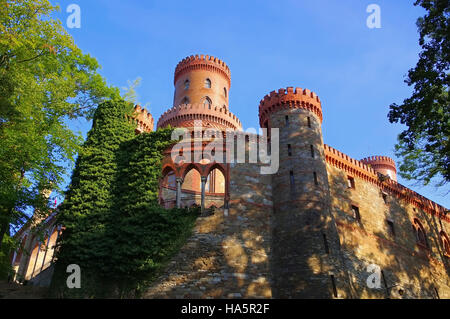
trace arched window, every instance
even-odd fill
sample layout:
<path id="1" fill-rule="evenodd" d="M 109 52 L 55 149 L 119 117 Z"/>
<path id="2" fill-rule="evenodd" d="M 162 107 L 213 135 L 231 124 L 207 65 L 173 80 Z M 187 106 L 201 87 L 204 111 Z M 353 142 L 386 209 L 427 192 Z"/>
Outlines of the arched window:
<path id="1" fill-rule="evenodd" d="M 422 225 L 418 219 L 414 219 L 414 228 L 416 232 L 416 235 L 417 243 L 423 246 L 428 247 L 426 235 L 426 233 Z"/>
<path id="2" fill-rule="evenodd" d="M 211 193 L 225 193 L 225 179 L 224 175 L 220 169 L 216 168 L 209 173 L 205 187 L 205 191 Z"/>
<path id="3" fill-rule="evenodd" d="M 211 88 L 211 81 L 208 77 L 205 81 L 205 88 Z"/>
<path id="4" fill-rule="evenodd" d="M 173 171 L 169 171 L 165 176 L 163 180 L 163 186 L 171 188 L 176 188 L 176 179 L 175 172 Z"/>
<path id="5" fill-rule="evenodd" d="M 447 235 L 444 231 L 441 231 L 440 234 L 440 238 L 443 250 L 444 255 L 448 257 L 450 257 L 450 241 Z"/>
<path id="6" fill-rule="evenodd" d="M 205 97 L 203 103 L 205 107 L 211 108 L 212 102 L 210 98 L 209 97 Z"/>
<path id="7" fill-rule="evenodd" d="M 227 97 L 227 90 L 228 89 L 224 88 L 224 96 Z"/>
<path id="8" fill-rule="evenodd" d="M 188 190 L 196 192 L 201 192 L 201 176 L 199 172 L 196 168 L 191 168 L 185 175 L 183 180 L 182 189 L 184 190 Z"/>
<path id="9" fill-rule="evenodd" d="M 181 104 L 189 104 L 190 102 L 189 98 L 187 97 L 188 96 L 184 97 Z"/>
<path id="10" fill-rule="evenodd" d="M 189 89 L 190 83 L 189 79 L 186 79 L 184 83 L 184 88 L 185 90 Z"/>

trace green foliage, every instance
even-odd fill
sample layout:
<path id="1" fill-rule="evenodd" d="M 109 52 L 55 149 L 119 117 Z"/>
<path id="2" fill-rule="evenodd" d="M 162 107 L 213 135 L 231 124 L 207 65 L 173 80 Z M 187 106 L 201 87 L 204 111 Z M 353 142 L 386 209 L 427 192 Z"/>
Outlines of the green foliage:
<path id="1" fill-rule="evenodd" d="M 129 111 L 129 103 L 116 101 L 100 105 L 95 115 L 92 129 L 77 161 L 70 188 L 61 209 L 59 220 L 66 228 L 63 234 L 54 280 L 53 290 L 58 296 L 69 297 L 124 297 L 137 296 L 146 286 L 182 244 L 190 233 L 198 212 L 181 209 L 164 210 L 158 203 L 159 180 L 161 173 L 162 152 L 171 144 L 171 128 L 135 136 L 133 127 L 122 114 Z M 82 274 L 81 289 L 65 289 L 66 267 L 70 264 L 79 264 Z"/>
<path id="2" fill-rule="evenodd" d="M 442 186 L 450 181 L 450 109 L 449 88 L 450 76 L 449 72 L 450 66 L 450 6 L 448 0 L 417 0 L 414 5 L 419 5 L 428 11 L 424 17 L 418 19 L 417 24 L 420 35 L 419 44 L 423 47 L 416 68 L 410 70 L 405 82 L 410 86 L 414 86 L 414 91 L 411 97 L 404 100 L 402 105 L 393 104 L 390 106 L 389 119 L 391 123 L 403 123 L 408 128 L 399 135 L 399 141 L 396 147 L 396 153 L 403 161 L 400 166 L 400 174 L 403 178 L 418 180 L 427 185 L 434 179 L 439 179 L 437 185 Z"/>
<path id="3" fill-rule="evenodd" d="M 12 274 L 11 259 L 10 260 L 12 250 L 15 245 L 14 240 L 10 237 L 6 235 L 3 239 L 3 243 L 1 248 L 0 251 L 0 280 L 8 280 L 8 277 Z"/>
<path id="4" fill-rule="evenodd" d="M 51 5 L 48 0 L 0 0 L 0 204 L 0 238 L 7 232 L 10 223 L 17 224 L 24 216 L 24 212 L 29 206 L 43 214 L 48 214 L 48 204 L 41 192 L 46 189 L 58 190 L 58 186 L 62 181 L 69 162 L 72 164 L 82 142 L 81 136 L 74 133 L 66 126 L 66 120 L 91 115 L 96 105 L 106 100 L 119 97 L 119 90 L 107 86 L 103 77 L 98 74 L 99 65 L 95 59 L 83 53 L 74 43 L 73 39 L 64 29 L 60 21 L 50 17 L 58 8 Z"/>

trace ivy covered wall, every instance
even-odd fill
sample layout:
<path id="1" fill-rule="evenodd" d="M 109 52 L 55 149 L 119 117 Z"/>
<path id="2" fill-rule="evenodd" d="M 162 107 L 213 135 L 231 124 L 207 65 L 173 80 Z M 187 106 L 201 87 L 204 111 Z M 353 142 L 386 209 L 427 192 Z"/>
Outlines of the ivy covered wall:
<path id="1" fill-rule="evenodd" d="M 171 138 L 172 129 L 168 128 L 154 132 L 135 135 L 135 125 L 128 120 L 125 114 L 132 115 L 133 106 L 123 101 L 110 101 L 99 106 L 95 115 L 92 128 L 77 160 L 71 183 L 64 202 L 61 206 L 58 220 L 65 228 L 59 244 L 56 267 L 51 289 L 54 297 L 75 298 L 138 297 L 162 268 L 179 249 L 191 232 L 197 215 L 197 210 L 177 209 L 165 210 L 158 205 L 159 179 L 161 175 L 162 152 L 172 143 Z M 66 283 L 67 278 L 70 274 L 66 272 L 67 265 L 78 264 L 81 270 L 81 288 L 68 289 Z"/>

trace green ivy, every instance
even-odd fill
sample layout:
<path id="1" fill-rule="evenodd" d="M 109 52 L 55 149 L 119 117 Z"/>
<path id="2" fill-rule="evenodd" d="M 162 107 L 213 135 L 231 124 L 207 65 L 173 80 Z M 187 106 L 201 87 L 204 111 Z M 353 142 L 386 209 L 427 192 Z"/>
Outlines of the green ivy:
<path id="1" fill-rule="evenodd" d="M 57 257 L 57 263 L 51 290 L 54 296 L 72 298 L 138 297 L 191 234 L 198 210 L 176 209 L 166 210 L 158 205 L 159 180 L 161 176 L 163 151 L 173 143 L 171 139 L 172 129 L 168 128 L 135 136 L 135 126 L 127 120 L 124 114 L 131 114 L 132 105 L 123 101 L 101 103 L 96 112 L 92 128 L 77 160 L 71 183 L 64 202 L 61 206 L 57 221 L 65 227 Z M 66 270 L 68 264 L 78 264 L 81 269 L 81 289 L 67 289 L 66 284 L 67 275 Z"/>
<path id="2" fill-rule="evenodd" d="M 15 246 L 15 244 L 14 239 L 7 235 L 4 235 L 2 245 L 0 251 L 0 280 L 5 281 L 9 279 L 13 272 L 13 270 L 11 264 L 11 252 Z"/>

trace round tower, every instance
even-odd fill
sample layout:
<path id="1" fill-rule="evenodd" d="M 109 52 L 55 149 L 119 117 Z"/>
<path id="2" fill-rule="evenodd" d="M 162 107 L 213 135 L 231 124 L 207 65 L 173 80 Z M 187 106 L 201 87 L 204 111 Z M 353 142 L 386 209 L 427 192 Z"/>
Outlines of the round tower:
<path id="1" fill-rule="evenodd" d="M 169 151 L 166 156 L 165 161 L 172 166 L 173 172 L 171 176 L 165 176 L 161 188 L 161 202 L 170 202 L 172 198 L 176 198 L 176 206 L 190 205 L 193 201 L 201 205 L 203 210 L 206 204 L 214 202 L 217 207 L 228 206 L 228 182 L 226 178 L 228 167 L 219 156 L 217 160 L 212 154 L 226 154 L 226 146 L 222 144 L 217 145 L 221 152 L 214 148 L 213 152 L 207 149 L 209 142 L 219 139 L 219 135 L 228 130 L 242 130 L 242 125 L 239 119 L 229 111 L 229 95 L 231 80 L 230 68 L 218 58 L 206 55 L 195 55 L 183 59 L 176 67 L 174 77 L 175 90 L 174 95 L 173 107 L 162 114 L 157 123 L 157 128 L 163 128 L 169 126 L 186 128 L 192 132 L 192 142 L 189 138 L 183 143 L 182 152 L 188 158 L 187 162 L 182 162 L 173 163 Z M 174 191 L 174 182 L 176 182 L 176 195 Z M 218 197 L 224 198 L 217 202 Z M 173 182 L 170 187 L 169 179 Z M 201 128 L 196 126 L 201 124 Z"/>
<path id="2" fill-rule="evenodd" d="M 173 105 L 176 106 L 183 104 L 203 104 L 220 107 L 228 110 L 229 93 L 231 82 L 231 75 L 229 67 L 225 63 L 219 59 L 208 55 L 194 55 L 186 58 L 179 62 L 175 70 L 174 79 L 175 91 Z"/>
<path id="3" fill-rule="evenodd" d="M 397 173 L 395 161 L 389 157 L 385 156 L 373 156 L 362 159 L 361 162 L 367 165 L 369 165 L 373 168 L 375 172 L 385 175 L 389 176 L 391 180 L 397 181 Z"/>
<path id="4" fill-rule="evenodd" d="M 194 122 L 200 120 L 204 129 L 213 128 L 224 131 L 227 129 L 238 130 L 242 130 L 242 125 L 238 118 L 230 112 L 228 104 L 231 79 L 230 69 L 224 62 L 217 58 L 206 55 L 194 55 L 186 58 L 179 62 L 175 69 L 174 80 L 175 90 L 173 107 L 162 114 L 157 123 L 157 128 L 162 128 L 167 126 L 193 128 Z"/>
<path id="5" fill-rule="evenodd" d="M 278 172 L 272 176 L 273 199 L 274 211 L 273 236 L 273 255 L 274 283 L 273 292 L 275 298 L 328 298 L 333 297 L 335 274 L 330 273 L 331 265 L 330 257 L 337 253 L 338 240 L 336 227 L 331 217 L 330 197 L 322 134 L 322 108 L 319 96 L 307 89 L 289 87 L 272 92 L 261 100 L 259 107 L 260 126 L 268 129 L 273 140 L 274 129 L 279 128 L 279 160 L 280 166 Z"/>
<path id="6" fill-rule="evenodd" d="M 133 120 L 135 121 L 137 125 L 136 132 L 138 134 L 144 132 L 152 132 L 153 130 L 154 124 L 154 120 L 152 116 L 147 110 L 143 108 L 139 105 L 136 105 L 134 108 Z"/>

